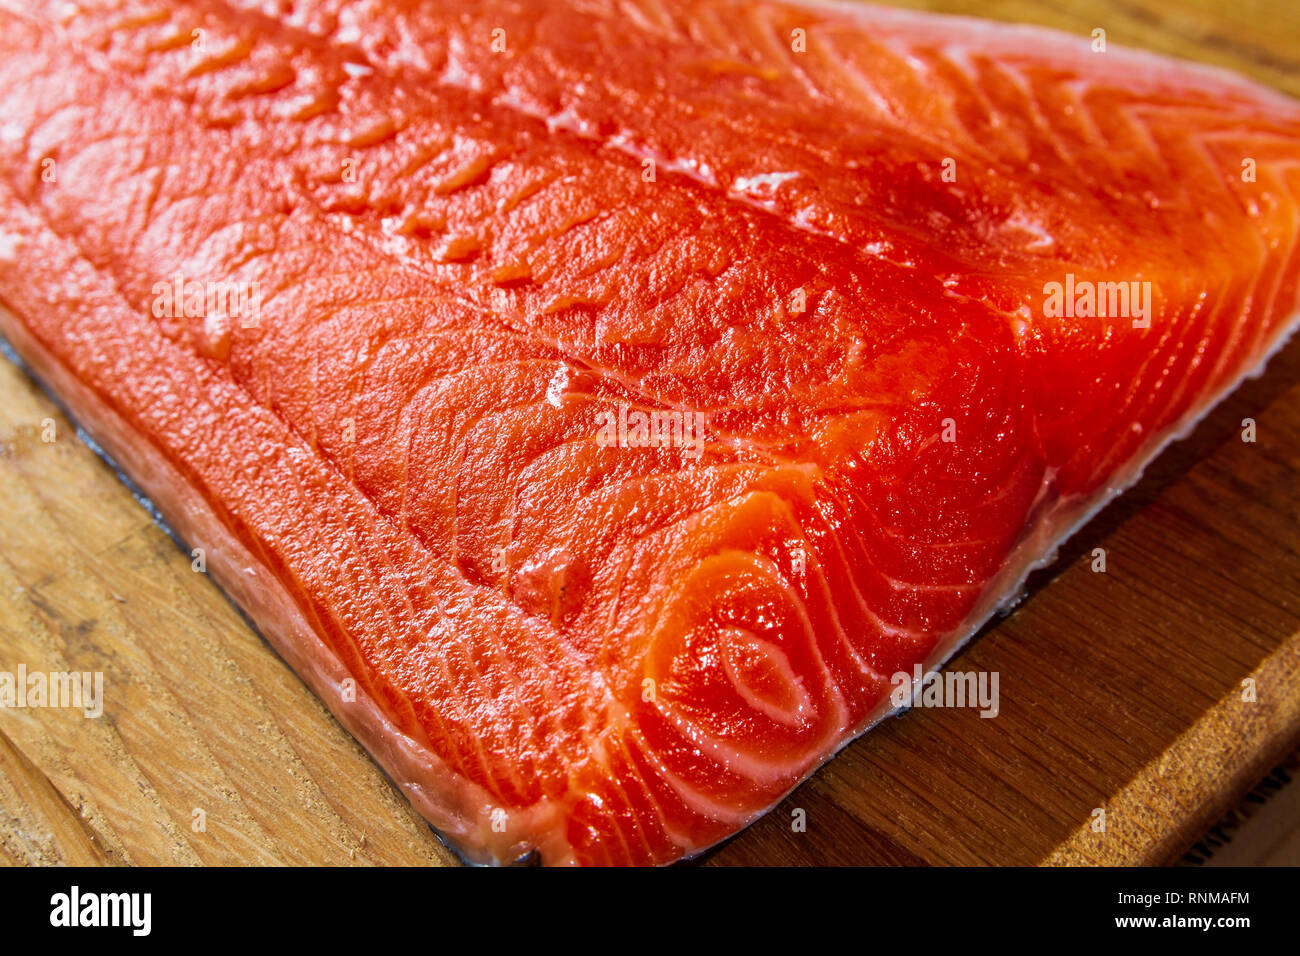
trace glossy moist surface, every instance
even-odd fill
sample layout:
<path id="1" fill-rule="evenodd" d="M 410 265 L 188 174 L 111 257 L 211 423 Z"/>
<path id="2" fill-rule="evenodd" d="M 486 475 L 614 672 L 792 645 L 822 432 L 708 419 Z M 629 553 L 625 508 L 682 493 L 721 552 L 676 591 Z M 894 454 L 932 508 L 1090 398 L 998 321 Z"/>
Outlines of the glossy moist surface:
<path id="1" fill-rule="evenodd" d="M 136 481 L 202 502 L 252 576 L 356 683 L 355 700 L 313 679 L 335 713 L 369 707 L 362 741 L 468 858 L 505 861 L 535 849 L 546 863 L 666 862 L 706 847 L 742 827 L 886 708 L 891 674 L 946 658 L 1058 535 L 1276 345 L 1296 309 L 1300 110 L 1282 98 L 1212 73 L 1123 52 L 1091 53 L 1085 38 L 879 10 L 720 2 L 228 3 L 29 3 L 0 12 L 0 298 L 44 361 L 65 371 L 124 423 L 122 435 L 170 464 Z M 1151 320 L 1046 315 L 1044 285 L 1065 280 L 1151 282 Z M 622 408 L 707 414 L 704 448 L 609 446 L 598 441 L 602 413 Z M 257 321 L 158 313 L 158 284 L 191 281 L 257 283 Z"/>

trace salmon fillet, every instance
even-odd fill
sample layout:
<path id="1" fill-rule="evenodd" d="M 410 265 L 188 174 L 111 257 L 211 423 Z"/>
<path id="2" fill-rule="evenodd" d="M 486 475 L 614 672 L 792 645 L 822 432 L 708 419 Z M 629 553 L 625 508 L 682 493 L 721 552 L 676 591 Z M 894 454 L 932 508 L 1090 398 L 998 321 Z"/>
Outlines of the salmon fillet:
<path id="1" fill-rule="evenodd" d="M 859 6 L 713 0 L 484 0 L 480 2 L 0 2 L 0 332 L 191 547 L 204 549 L 208 571 L 437 829 L 471 862 L 664 863 L 694 854 L 743 828 L 851 739 L 893 710 L 891 675 L 941 666 L 1069 534 L 1274 350 L 1296 324 L 1300 106 L 1228 74 L 1047 31 Z"/>

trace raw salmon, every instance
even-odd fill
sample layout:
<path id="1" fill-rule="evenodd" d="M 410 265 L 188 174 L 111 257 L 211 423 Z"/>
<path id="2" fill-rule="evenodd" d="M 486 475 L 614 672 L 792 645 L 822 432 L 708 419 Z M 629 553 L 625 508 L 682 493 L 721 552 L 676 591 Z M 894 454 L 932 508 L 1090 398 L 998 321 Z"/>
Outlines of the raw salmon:
<path id="1" fill-rule="evenodd" d="M 0 3 L 0 331 L 162 513 L 235 601 L 444 836 L 472 862 L 661 863 L 691 855 L 741 829 L 856 735 L 893 710 L 891 675 L 940 666 L 1059 543 L 1286 338 L 1299 305 L 1300 106 L 1230 75 L 1043 30 L 863 7 L 718 0 L 484 0 L 472 3 L 233 0 Z"/>

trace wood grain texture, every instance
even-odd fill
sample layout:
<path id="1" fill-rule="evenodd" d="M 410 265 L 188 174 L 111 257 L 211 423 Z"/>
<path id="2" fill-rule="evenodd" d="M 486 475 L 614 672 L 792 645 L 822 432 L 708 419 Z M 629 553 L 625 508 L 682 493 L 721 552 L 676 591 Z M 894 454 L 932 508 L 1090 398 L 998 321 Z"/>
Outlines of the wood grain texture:
<path id="1" fill-rule="evenodd" d="M 984 720 L 973 709 L 915 710 L 855 742 L 749 830 L 703 858 L 706 865 L 796 863 L 1124 863 L 1172 861 L 1300 737 L 1300 489 L 1300 344 L 1295 344 L 1150 468 L 1144 481 L 1071 540 L 1056 565 L 1031 580 L 1029 601 L 992 627 L 949 666 L 999 673 L 1001 713 Z M 379 770 L 74 433 L 70 424 L 17 369 L 0 360 L 0 669 L 103 671 L 105 715 L 95 720 L 71 710 L 0 710 L 0 862 L 11 864 L 441 864 L 455 861 Z M 909 5 L 1054 26 L 1085 35 L 1101 26 L 1110 40 L 1224 65 L 1300 96 L 1300 7 L 1284 2 L 1109 0 L 953 0 Z M 1088 560 L 1096 546 L 1107 549 L 1107 573 L 1092 573 Z M 1257 419 L 1258 442 L 1240 441 L 1240 422 Z M 1242 680 L 1254 677 L 1256 701 L 1242 701 Z M 1089 826 L 1098 807 L 1107 811 L 1104 834 Z M 790 827 L 796 808 L 806 814 L 806 833 Z M 54 422 L 55 441 L 41 440 L 44 421 Z"/>
<path id="2" fill-rule="evenodd" d="M 1291 752 L 1190 849 L 1183 862 L 1188 865 L 1216 867 L 1265 866 L 1300 866 L 1300 786 L 1295 785 L 1300 769 L 1300 750 Z"/>

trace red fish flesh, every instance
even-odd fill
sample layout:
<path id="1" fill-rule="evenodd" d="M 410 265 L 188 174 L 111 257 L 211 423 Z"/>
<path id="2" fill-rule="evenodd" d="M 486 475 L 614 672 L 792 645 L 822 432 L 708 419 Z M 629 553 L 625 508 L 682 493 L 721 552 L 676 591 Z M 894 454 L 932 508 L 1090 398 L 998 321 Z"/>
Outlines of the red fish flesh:
<path id="1" fill-rule="evenodd" d="M 1285 339 L 1299 306 L 1300 107 L 1231 75 L 1052 32 L 861 6 L 715 0 L 484 0 L 474 3 L 84 0 L 0 5 L 0 331 L 191 546 L 204 548 L 209 571 L 443 835 L 473 862 L 666 863 L 698 852 L 744 827 L 854 736 L 893 710 L 891 675 L 940 666 L 1063 539 Z"/>

